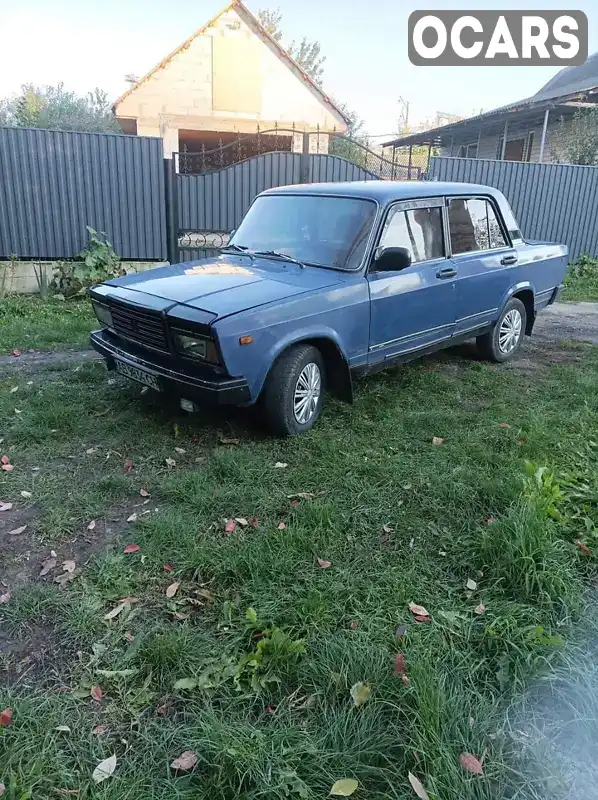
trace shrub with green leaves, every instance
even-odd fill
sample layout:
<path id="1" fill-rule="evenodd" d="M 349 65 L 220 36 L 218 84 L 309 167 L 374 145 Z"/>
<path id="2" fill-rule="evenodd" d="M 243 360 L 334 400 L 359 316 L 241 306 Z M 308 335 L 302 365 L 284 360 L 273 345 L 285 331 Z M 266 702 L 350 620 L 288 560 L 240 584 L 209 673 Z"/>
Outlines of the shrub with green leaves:
<path id="1" fill-rule="evenodd" d="M 52 285 L 54 293 L 62 295 L 67 298 L 83 294 L 89 286 L 117 277 L 121 272 L 121 262 L 105 232 L 99 232 L 87 225 L 90 236 L 89 242 L 73 261 L 59 262 L 55 270 Z"/>

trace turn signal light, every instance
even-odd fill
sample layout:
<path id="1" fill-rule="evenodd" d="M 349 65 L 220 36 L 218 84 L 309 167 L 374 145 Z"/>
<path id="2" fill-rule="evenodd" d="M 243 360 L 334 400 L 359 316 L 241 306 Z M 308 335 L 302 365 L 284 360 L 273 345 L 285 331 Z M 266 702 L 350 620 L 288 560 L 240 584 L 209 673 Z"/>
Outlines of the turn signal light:
<path id="1" fill-rule="evenodd" d="M 239 338 L 239 344 L 242 345 L 248 345 L 252 343 L 253 343 L 253 336 L 243 336 Z"/>

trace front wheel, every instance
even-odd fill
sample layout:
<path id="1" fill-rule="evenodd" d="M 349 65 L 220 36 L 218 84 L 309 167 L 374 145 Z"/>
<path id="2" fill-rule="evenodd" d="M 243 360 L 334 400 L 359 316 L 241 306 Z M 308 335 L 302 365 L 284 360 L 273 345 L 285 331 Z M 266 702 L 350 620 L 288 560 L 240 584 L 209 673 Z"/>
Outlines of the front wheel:
<path id="1" fill-rule="evenodd" d="M 521 347 L 525 333 L 527 316 L 524 304 L 518 298 L 511 298 L 505 306 L 492 331 L 477 338 L 476 342 L 479 350 L 483 357 L 496 362 L 504 362 L 514 357 Z"/>
<path id="2" fill-rule="evenodd" d="M 274 365 L 268 377 L 263 394 L 262 403 L 267 423 L 276 435 L 287 436 L 297 435 L 310 429 L 320 416 L 324 398 L 325 380 L 324 362 L 320 351 L 312 345 L 295 345 L 281 355 Z"/>

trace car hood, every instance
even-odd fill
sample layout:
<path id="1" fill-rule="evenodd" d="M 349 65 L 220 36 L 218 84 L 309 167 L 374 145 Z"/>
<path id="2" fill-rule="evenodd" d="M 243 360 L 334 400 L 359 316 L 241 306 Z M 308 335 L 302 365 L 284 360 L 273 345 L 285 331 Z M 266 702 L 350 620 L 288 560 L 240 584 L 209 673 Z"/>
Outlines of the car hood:
<path id="1" fill-rule="evenodd" d="M 332 286 L 342 281 L 342 275 L 331 270 L 312 267 L 303 268 L 294 264 L 273 259 L 230 256 L 226 255 L 199 261 L 161 267 L 141 273 L 129 275 L 109 281 L 104 286 L 128 290 L 122 293 L 115 291 L 115 296 L 131 298 L 130 292 L 138 293 L 136 301 L 143 305 L 143 294 L 179 305 L 186 305 L 221 317 L 271 302 L 278 301 L 303 293 Z"/>

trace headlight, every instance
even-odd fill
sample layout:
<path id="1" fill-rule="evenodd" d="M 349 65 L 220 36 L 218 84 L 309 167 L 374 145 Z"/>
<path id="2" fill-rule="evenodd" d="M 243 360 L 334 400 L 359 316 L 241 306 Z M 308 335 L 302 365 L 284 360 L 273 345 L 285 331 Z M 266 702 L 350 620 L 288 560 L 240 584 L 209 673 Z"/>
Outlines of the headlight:
<path id="1" fill-rule="evenodd" d="M 177 351 L 182 355 L 212 363 L 218 363 L 218 355 L 214 341 L 206 337 L 177 330 L 173 330 L 173 335 Z"/>
<path id="2" fill-rule="evenodd" d="M 94 301 L 93 300 L 92 306 L 93 304 L 94 311 L 98 320 L 103 327 L 112 328 L 113 324 L 112 316 L 110 310 L 107 306 Z"/>

